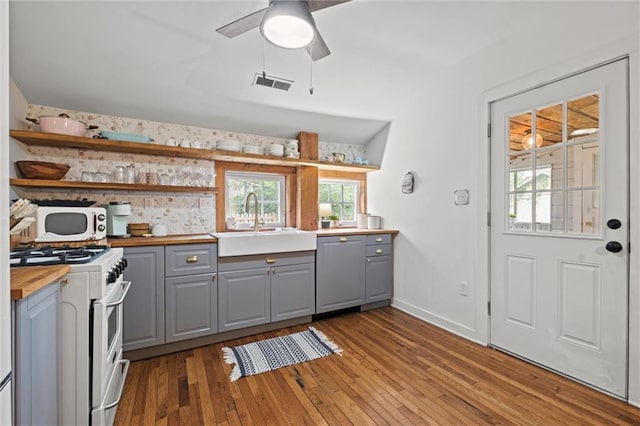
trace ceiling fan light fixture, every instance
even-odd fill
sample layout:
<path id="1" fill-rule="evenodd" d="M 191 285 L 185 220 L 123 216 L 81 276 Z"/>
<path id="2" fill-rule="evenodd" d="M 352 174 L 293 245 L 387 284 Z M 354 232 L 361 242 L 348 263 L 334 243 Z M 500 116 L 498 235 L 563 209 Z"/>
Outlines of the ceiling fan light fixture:
<path id="1" fill-rule="evenodd" d="M 529 150 L 532 148 L 533 142 L 533 138 L 532 131 L 529 129 L 524 132 L 525 134 L 521 142 L 522 148 L 525 150 Z M 538 133 L 536 133 L 535 138 L 535 142 L 536 148 L 540 148 L 542 145 L 543 141 L 543 137 Z"/>
<path id="2" fill-rule="evenodd" d="M 292 49 L 301 48 L 310 44 L 315 39 L 315 24 L 307 5 L 304 1 L 277 0 L 271 2 L 268 10 L 265 14 L 261 23 L 260 28 L 262 35 L 271 43 L 280 47 Z"/>

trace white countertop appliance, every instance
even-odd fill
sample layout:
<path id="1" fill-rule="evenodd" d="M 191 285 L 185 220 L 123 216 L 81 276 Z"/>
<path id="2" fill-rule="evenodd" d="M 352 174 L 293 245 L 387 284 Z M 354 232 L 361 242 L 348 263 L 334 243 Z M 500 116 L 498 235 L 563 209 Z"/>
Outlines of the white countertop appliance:
<path id="1" fill-rule="evenodd" d="M 127 201 L 112 201 L 107 207 L 107 237 L 123 238 L 127 238 L 131 236 L 127 231 L 127 226 L 129 218 L 131 214 L 131 204 Z"/>

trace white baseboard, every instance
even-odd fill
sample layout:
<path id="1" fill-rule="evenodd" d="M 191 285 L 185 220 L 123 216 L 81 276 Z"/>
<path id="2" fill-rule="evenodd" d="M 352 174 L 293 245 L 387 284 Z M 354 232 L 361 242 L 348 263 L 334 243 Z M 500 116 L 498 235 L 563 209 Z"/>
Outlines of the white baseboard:
<path id="1" fill-rule="evenodd" d="M 476 330 L 464 325 L 450 320 L 407 302 L 393 298 L 391 305 L 400 310 L 424 321 L 439 327 L 443 329 L 466 339 L 472 341 L 481 345 L 486 346 L 486 342 L 479 338 Z"/>

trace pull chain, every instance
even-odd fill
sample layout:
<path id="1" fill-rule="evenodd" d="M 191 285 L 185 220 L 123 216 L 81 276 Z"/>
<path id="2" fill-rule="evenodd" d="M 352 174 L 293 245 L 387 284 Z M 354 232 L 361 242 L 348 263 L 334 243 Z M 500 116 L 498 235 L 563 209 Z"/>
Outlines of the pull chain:
<path id="1" fill-rule="evenodd" d="M 310 63 L 310 86 L 309 91 L 310 95 L 313 95 L 314 91 L 313 86 L 313 54 L 312 56 L 313 49 L 313 45 L 312 43 L 309 47 L 309 54 L 311 62 Z"/>
<path id="2" fill-rule="evenodd" d="M 266 71 L 265 48 L 265 41 L 264 37 L 262 37 L 263 43 L 262 55 L 263 65 L 263 70 L 262 75 L 265 80 L 266 78 Z"/>

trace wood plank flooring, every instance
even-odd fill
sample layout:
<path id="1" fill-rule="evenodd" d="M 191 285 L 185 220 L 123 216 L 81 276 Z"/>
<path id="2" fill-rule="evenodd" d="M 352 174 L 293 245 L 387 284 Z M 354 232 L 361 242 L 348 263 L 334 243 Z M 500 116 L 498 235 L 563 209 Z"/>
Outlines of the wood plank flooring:
<path id="1" fill-rule="evenodd" d="M 266 425 L 293 424 L 298 425 L 437 424 L 448 425 L 513 424 L 530 425 L 583 424 L 640 425 L 640 410 L 616 399 L 500 352 L 468 341 L 390 307 L 360 313 L 347 314 L 318 321 L 313 324 L 344 350 L 343 357 L 336 355 L 229 382 L 231 366 L 224 363 L 221 348 L 304 330 L 307 326 L 299 326 L 132 363 L 115 421 L 115 425 Z"/>

